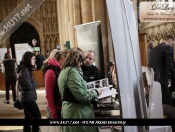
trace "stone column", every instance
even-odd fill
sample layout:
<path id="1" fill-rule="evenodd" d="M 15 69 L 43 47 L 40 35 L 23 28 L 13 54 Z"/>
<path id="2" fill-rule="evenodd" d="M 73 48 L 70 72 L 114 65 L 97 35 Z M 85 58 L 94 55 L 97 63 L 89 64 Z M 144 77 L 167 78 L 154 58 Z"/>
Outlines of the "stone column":
<path id="1" fill-rule="evenodd" d="M 56 42 L 54 38 L 54 36 L 53 38 L 51 34 L 51 41 L 50 46 L 52 51 L 55 47 L 55 42 Z"/>
<path id="2" fill-rule="evenodd" d="M 73 21 L 75 27 L 75 25 L 80 25 L 82 23 L 81 10 L 81 5 L 80 0 L 73 0 L 73 7 L 74 17 L 73 15 L 74 19 L 74 23 Z M 72 30 L 73 34 L 72 32 L 73 36 L 72 35 L 73 39 L 73 40 L 75 44 L 74 46 L 76 47 L 77 45 L 76 37 L 75 33 L 75 29 L 76 28 L 72 27 L 73 29 Z"/>
<path id="3" fill-rule="evenodd" d="M 60 47 L 62 49 L 64 49 L 63 34 L 63 23 L 62 25 L 63 22 L 62 17 L 63 13 L 61 12 L 63 12 L 61 8 L 62 6 L 62 0 L 57 0 L 57 10 L 58 14 L 57 12 L 58 16 L 58 21 L 59 29 L 59 33 Z"/>
<path id="4" fill-rule="evenodd" d="M 45 39 L 44 43 L 46 51 L 47 50 L 51 50 L 50 47 L 50 39 L 48 37 L 50 36 L 45 35 Z"/>
<path id="5" fill-rule="evenodd" d="M 81 24 L 82 23 L 81 10 L 81 5 L 80 0 L 73 0 L 73 4 L 74 16 L 74 24 L 77 25 Z"/>
<path id="6" fill-rule="evenodd" d="M 63 20 L 64 34 L 63 33 L 64 37 L 63 43 L 66 43 L 66 41 L 69 41 L 68 25 L 69 19 L 69 10 L 68 12 L 69 8 L 69 5 L 68 7 L 69 3 L 69 0 L 62 0 L 63 2 L 63 6 L 64 10 L 63 8 L 62 12 L 64 15 Z"/>
<path id="7" fill-rule="evenodd" d="M 114 52 L 113 47 L 113 43 L 112 38 L 111 29 L 108 16 L 107 17 L 107 23 L 108 37 L 108 50 L 109 56 L 108 54 L 109 58 L 108 62 L 111 61 L 111 62 L 115 62 L 114 54 L 113 50 Z M 111 53 L 111 51 L 112 51 L 112 52 Z"/>
<path id="8" fill-rule="evenodd" d="M 107 19 L 106 15 L 107 17 L 107 12 L 106 1 L 104 0 L 93 0 L 94 2 L 94 9 L 91 9 L 94 11 L 92 16 L 94 17 L 92 18 L 96 19 L 93 21 L 97 21 L 99 20 L 101 21 L 101 25 L 102 41 L 103 47 L 104 59 L 105 77 L 107 73 L 107 71 L 106 71 L 107 69 L 107 65 L 106 65 L 109 59 L 108 56 L 109 58 L 108 49 L 108 37 L 107 39 L 108 33 L 106 26 L 107 27 L 106 17 Z"/>
<path id="9" fill-rule="evenodd" d="M 82 20 L 82 24 L 86 23 L 91 22 L 93 21 L 92 16 L 92 1 L 90 0 L 81 0 L 81 12 Z"/>
<path id="10" fill-rule="evenodd" d="M 81 24 L 81 20 L 80 7 L 80 0 L 59 0 L 58 2 L 57 0 L 58 10 L 58 15 L 59 29 L 60 45 L 62 50 L 64 47 L 64 45 L 66 41 L 70 41 L 71 45 L 71 48 L 77 46 L 75 35 L 75 31 L 74 26 L 77 25 Z"/>
<path id="11" fill-rule="evenodd" d="M 75 47 L 75 40 L 74 35 L 75 37 L 74 24 L 74 10 L 73 3 L 74 1 L 73 0 L 69 0 L 69 6 L 68 4 L 69 8 L 69 15 L 68 28 L 68 32 L 70 44 L 71 49 L 73 47 Z"/>

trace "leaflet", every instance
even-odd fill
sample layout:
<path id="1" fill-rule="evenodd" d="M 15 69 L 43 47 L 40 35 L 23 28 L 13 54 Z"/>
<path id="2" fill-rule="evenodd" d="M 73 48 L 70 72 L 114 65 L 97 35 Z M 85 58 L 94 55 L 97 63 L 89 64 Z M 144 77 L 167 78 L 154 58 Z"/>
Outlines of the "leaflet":
<path id="1" fill-rule="evenodd" d="M 100 88 L 102 88 L 102 94 L 97 98 L 99 99 L 103 98 L 117 94 L 118 94 L 115 89 L 110 89 L 111 85 L 108 84 L 108 78 L 106 78 L 104 79 L 98 80 L 90 82 L 87 83 L 87 87 L 89 91 Z"/>

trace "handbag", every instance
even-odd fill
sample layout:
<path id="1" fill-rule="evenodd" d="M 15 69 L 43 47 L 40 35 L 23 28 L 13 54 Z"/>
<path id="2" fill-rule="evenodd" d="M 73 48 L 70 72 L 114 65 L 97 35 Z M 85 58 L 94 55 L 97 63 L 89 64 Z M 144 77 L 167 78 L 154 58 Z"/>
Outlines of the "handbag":
<path id="1" fill-rule="evenodd" d="M 19 103 L 19 99 L 17 99 L 14 103 L 14 107 L 20 110 L 23 109 L 23 108 L 20 102 Z"/>
<path id="2" fill-rule="evenodd" d="M 68 87 L 67 85 L 66 87 L 68 80 L 69 74 L 72 68 L 73 67 L 71 67 L 68 72 L 64 86 L 63 91 L 62 101 L 66 101 L 76 103 L 80 103 L 80 102 L 76 100 L 76 99 L 69 88 Z"/>

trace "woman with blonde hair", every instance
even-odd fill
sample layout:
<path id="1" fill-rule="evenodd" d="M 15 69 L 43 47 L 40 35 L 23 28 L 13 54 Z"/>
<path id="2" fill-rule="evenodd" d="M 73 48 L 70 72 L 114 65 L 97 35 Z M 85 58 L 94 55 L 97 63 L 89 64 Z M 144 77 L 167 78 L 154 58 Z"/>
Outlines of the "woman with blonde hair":
<path id="1" fill-rule="evenodd" d="M 62 65 L 66 57 L 67 51 L 68 50 L 60 50 L 54 49 L 51 53 L 49 57 L 46 61 L 47 65 L 45 66 L 43 70 L 44 74 L 45 82 L 46 98 L 47 104 L 47 118 L 54 119 L 61 119 L 61 105 L 62 101 L 61 100 L 61 96 L 59 92 L 58 84 L 57 83 L 57 79 L 61 70 Z"/>
<path id="2" fill-rule="evenodd" d="M 70 49 L 64 62 L 62 70 L 58 79 L 59 90 L 63 98 L 62 107 L 62 115 L 63 119 L 93 119 L 95 118 L 92 107 L 90 102 L 93 101 L 97 100 L 98 96 L 102 93 L 102 89 L 100 87 L 96 90 L 89 91 L 87 88 L 86 82 L 83 77 L 80 68 L 85 59 L 85 55 L 81 49 L 76 47 L 77 48 L 74 48 Z M 97 132 L 97 127 L 95 126 L 63 126 L 63 132 Z"/>
<path id="3" fill-rule="evenodd" d="M 48 60 L 55 57 L 55 55 L 58 51 L 59 50 L 56 49 L 52 50 L 48 58 L 44 61 L 42 66 L 41 68 L 42 72 L 47 65 Z"/>
<path id="4" fill-rule="evenodd" d="M 5 84 L 6 92 L 6 100 L 4 100 L 4 103 L 8 104 L 10 103 L 9 99 L 10 99 L 9 91 L 10 89 L 10 85 L 12 90 L 13 100 L 15 103 L 16 99 L 16 91 L 15 87 L 17 79 L 17 75 L 16 70 L 17 66 L 15 60 L 16 59 L 12 59 L 10 54 L 8 52 L 4 54 L 4 60 L 3 60 L 1 65 L 2 69 L 2 73 L 4 73 Z"/>
<path id="5" fill-rule="evenodd" d="M 56 49 L 53 49 L 50 54 L 48 58 L 44 61 L 44 63 L 49 62 L 47 61 L 51 58 L 54 58 L 55 54 L 60 50 Z"/>

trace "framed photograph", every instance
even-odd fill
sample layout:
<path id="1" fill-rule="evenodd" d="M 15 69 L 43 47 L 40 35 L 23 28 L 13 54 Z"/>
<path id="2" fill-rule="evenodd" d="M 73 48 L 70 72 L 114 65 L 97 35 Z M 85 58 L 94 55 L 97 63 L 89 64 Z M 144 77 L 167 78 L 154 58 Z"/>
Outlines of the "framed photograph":
<path id="1" fill-rule="evenodd" d="M 87 83 L 87 89 L 94 89 L 95 87 L 95 82 L 94 81 L 92 82 Z"/>
<path id="2" fill-rule="evenodd" d="M 101 81 L 101 86 L 104 87 L 108 87 L 108 78 L 103 79 L 99 80 Z"/>
<path id="3" fill-rule="evenodd" d="M 102 81 L 98 80 L 96 81 L 95 82 L 95 88 L 100 88 L 101 87 L 101 83 L 100 82 Z"/>
<path id="4" fill-rule="evenodd" d="M 86 86 L 88 87 L 86 88 L 90 89 L 95 88 L 94 85 L 95 84 L 90 84 Z"/>

